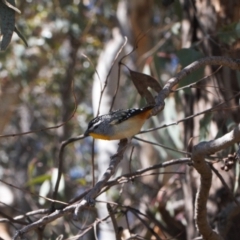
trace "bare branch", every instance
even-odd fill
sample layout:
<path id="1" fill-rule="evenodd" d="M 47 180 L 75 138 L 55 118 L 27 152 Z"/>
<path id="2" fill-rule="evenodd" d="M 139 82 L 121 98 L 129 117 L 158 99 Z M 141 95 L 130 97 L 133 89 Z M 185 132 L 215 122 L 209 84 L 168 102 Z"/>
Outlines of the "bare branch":
<path id="1" fill-rule="evenodd" d="M 62 142 L 61 145 L 59 152 L 58 167 L 58 174 L 56 183 L 55 188 L 53 194 L 53 199 L 55 200 L 57 197 L 58 188 L 60 183 L 61 177 L 63 170 L 63 156 L 65 147 L 69 144 L 82 139 L 86 136 L 83 135 L 78 135 L 80 136 L 70 138 L 67 140 Z M 52 207 L 54 208 L 54 201 Z"/>
<path id="2" fill-rule="evenodd" d="M 74 218 L 77 218 L 78 213 L 82 207 L 83 207 L 88 204 L 93 202 L 94 199 L 105 185 L 110 178 L 114 173 L 117 166 L 122 159 L 123 157 L 123 155 L 127 147 L 127 143 L 128 143 L 127 139 L 123 139 L 119 141 L 119 146 L 117 154 L 113 155 L 111 158 L 111 160 L 108 168 L 100 180 L 96 183 L 95 187 L 91 189 L 91 190 L 80 203 L 76 208 L 74 214 Z"/>
<path id="3" fill-rule="evenodd" d="M 107 202 L 107 207 L 109 214 L 110 218 L 111 218 L 114 229 L 116 240 L 121 240 L 121 238 L 119 234 L 119 228 L 117 224 L 117 222 L 115 216 L 114 210 L 110 204 L 108 203 Z"/>
<path id="4" fill-rule="evenodd" d="M 207 65 L 219 65 L 226 66 L 234 70 L 240 70 L 240 60 L 236 59 L 236 60 L 229 58 L 218 56 L 214 56 L 210 57 L 206 57 L 194 62 L 186 67 L 182 70 L 174 77 L 169 80 L 165 85 L 163 89 L 158 95 L 156 101 L 156 107 L 157 108 L 153 109 L 152 114 L 155 115 L 164 109 L 164 104 L 165 106 L 164 100 L 168 97 L 172 90 L 174 86 L 176 86 L 182 79 L 198 69 Z"/>
<path id="5" fill-rule="evenodd" d="M 194 165 L 193 165 L 200 175 L 200 184 L 196 198 L 195 207 L 195 214 L 196 226 L 199 231 L 203 236 L 204 239 L 216 240 L 223 239 L 217 233 L 212 230 L 207 220 L 207 211 L 206 206 L 209 194 L 209 191 L 211 186 L 212 174 L 211 170 L 208 164 L 204 158 L 206 155 L 210 155 L 216 152 L 224 149 L 240 141 L 240 124 L 235 129 L 221 137 L 217 139 L 207 142 L 202 142 L 193 147 L 192 158 Z"/>

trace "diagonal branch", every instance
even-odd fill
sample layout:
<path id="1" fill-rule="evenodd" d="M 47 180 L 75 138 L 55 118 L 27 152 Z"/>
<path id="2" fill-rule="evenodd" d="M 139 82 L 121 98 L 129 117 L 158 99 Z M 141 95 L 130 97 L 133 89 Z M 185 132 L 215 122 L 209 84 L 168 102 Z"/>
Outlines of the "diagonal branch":
<path id="1" fill-rule="evenodd" d="M 81 208 L 82 208 L 88 204 L 93 202 L 94 198 L 96 198 L 98 194 L 102 189 L 110 178 L 114 173 L 116 169 L 117 166 L 122 159 L 123 157 L 123 155 L 127 147 L 128 140 L 127 139 L 124 139 L 120 140 L 118 149 L 117 154 L 113 155 L 111 158 L 109 166 L 102 177 L 85 197 L 84 200 L 81 201 L 76 208 L 74 214 L 74 218 L 77 218 L 77 216 Z"/>
<path id="2" fill-rule="evenodd" d="M 181 80 L 193 72 L 197 70 L 202 67 L 209 65 L 220 65 L 228 67 L 234 70 L 240 70 L 240 60 L 238 59 L 234 59 L 218 56 L 214 56 L 210 57 L 206 57 L 194 62 L 183 69 L 174 77 L 169 80 L 168 81 L 163 88 L 163 90 L 159 92 L 159 93 L 156 99 L 156 107 L 157 108 L 153 109 L 152 114 L 155 115 L 164 109 L 164 101 L 169 95 L 173 89 L 173 87 L 177 85 Z"/>

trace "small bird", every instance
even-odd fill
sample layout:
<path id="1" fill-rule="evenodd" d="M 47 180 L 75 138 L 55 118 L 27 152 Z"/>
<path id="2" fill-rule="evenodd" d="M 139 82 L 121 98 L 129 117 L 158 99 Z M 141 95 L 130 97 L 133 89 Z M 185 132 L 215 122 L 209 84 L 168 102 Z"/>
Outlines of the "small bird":
<path id="1" fill-rule="evenodd" d="M 96 139 L 111 140 L 117 140 L 126 138 L 130 138 L 139 132 L 141 128 L 145 122 L 149 117 L 154 106 L 149 106 L 137 109 L 117 110 L 104 115 L 98 116 L 90 121 L 87 129 L 84 135 L 87 136 L 91 136 Z"/>

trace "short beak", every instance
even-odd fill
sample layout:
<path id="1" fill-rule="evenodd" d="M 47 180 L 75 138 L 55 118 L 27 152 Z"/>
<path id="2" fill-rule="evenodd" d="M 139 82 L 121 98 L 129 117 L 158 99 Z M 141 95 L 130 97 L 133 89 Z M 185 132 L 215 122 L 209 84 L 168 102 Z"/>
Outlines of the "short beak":
<path id="1" fill-rule="evenodd" d="M 89 136 L 89 130 L 87 129 L 84 134 L 85 138 L 87 136 Z"/>

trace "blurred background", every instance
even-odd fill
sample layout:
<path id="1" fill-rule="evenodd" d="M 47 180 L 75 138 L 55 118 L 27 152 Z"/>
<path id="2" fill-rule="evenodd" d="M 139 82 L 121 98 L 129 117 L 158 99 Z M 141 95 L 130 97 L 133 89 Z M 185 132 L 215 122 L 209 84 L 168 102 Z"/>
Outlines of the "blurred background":
<path id="1" fill-rule="evenodd" d="M 51 203 L 36 196 L 38 195 L 51 197 L 57 174 L 59 147 L 62 141 L 81 134 L 86 130 L 89 121 L 97 114 L 100 105 L 100 114 L 108 113 L 112 104 L 114 109 L 146 106 L 146 102 L 141 97 L 132 83 L 128 69 L 117 64 L 124 55 L 123 63 L 130 69 L 153 76 L 162 86 L 181 69 L 194 61 L 206 56 L 226 56 L 240 59 L 240 32 L 240 3 L 233 0 L 226 1 L 148 0 L 74 0 L 34 1 L 16 1 L 16 6 L 22 13 L 16 15 L 15 25 L 25 38 L 29 46 L 27 48 L 15 32 L 6 51 L 0 52 L 0 212 L 2 219 L 0 223 L 0 237 L 6 240 L 11 239 L 15 231 L 30 223 L 39 219 L 41 215 L 30 216 L 22 219 L 23 224 L 13 220 L 14 217 L 39 209 L 48 209 Z M 193 239 L 198 236 L 193 219 L 194 211 L 193 206 L 198 182 L 197 175 L 193 169 L 185 165 L 179 165 L 159 171 L 159 174 L 139 178 L 132 182 L 116 186 L 100 196 L 95 208 L 84 212 L 77 223 L 69 215 L 54 221 L 41 230 L 41 234 L 37 231 L 26 234 L 24 239 L 96 239 L 93 227 L 83 235 L 84 230 L 98 218 L 102 219 L 109 214 L 106 205 L 99 201 L 111 201 L 117 203 L 116 215 L 123 239 L 128 239 L 135 234 L 133 239 Z M 152 118 L 144 125 L 144 129 L 163 126 L 213 107 L 211 112 L 194 117 L 175 125 L 138 136 L 147 140 L 165 145 L 173 149 L 191 151 L 192 145 L 204 140 L 211 140 L 228 132 L 240 121 L 239 106 L 239 97 L 234 95 L 240 91 L 240 77 L 238 72 L 216 66 L 198 70 L 183 80 L 167 100 L 164 111 Z M 64 156 L 64 170 L 57 199 L 67 202 L 92 186 L 92 138 L 86 138 L 67 147 Z M 226 239 L 239 239 L 238 226 L 233 223 L 226 228 L 225 223 L 237 218 L 239 211 L 232 204 L 232 199 L 217 177 L 210 192 L 209 209 L 209 219 L 212 226 L 217 228 Z M 175 158 L 184 157 L 184 154 L 133 139 L 132 145 L 128 150 L 114 177 Z M 96 181 L 108 167 L 110 156 L 116 153 L 117 142 L 96 141 L 94 151 Z M 221 162 L 216 165 L 231 190 L 238 196 L 239 166 L 231 166 L 229 172 L 221 171 L 222 159 L 237 150 L 233 147 L 219 154 L 217 160 Z M 96 231 L 99 240 L 114 239 L 115 233 L 109 219 L 99 224 Z M 18 136 L 12 135 L 58 125 L 67 122 L 62 126 L 54 129 L 41 131 Z M 100 93 L 106 82 L 106 87 L 102 98 Z M 221 107 L 215 107 L 221 102 L 225 102 Z M 74 112 L 76 106 L 76 114 L 68 121 Z"/>

